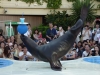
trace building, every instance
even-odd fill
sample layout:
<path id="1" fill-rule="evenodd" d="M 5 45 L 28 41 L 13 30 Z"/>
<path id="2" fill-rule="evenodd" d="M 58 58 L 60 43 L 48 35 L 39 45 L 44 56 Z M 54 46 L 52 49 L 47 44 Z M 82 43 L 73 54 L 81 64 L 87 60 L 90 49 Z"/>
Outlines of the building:
<path id="1" fill-rule="evenodd" d="M 50 9 L 47 8 L 47 4 L 45 3 L 42 4 L 44 5 L 39 5 L 36 3 L 34 3 L 29 6 L 29 4 L 27 4 L 24 2 L 13 0 L 10 1 L 6 0 L 1 0 L 0 3 L 1 8 L 0 9 L 0 28 L 3 28 L 4 30 L 5 22 L 11 20 L 12 20 L 13 23 L 16 27 L 16 23 L 14 22 L 19 22 L 19 18 L 23 17 L 25 18 L 25 22 L 26 22 L 30 23 L 32 27 L 37 26 L 41 24 L 42 24 L 44 16 L 49 13 L 50 13 Z M 60 9 L 56 9 L 60 11 L 67 10 L 67 14 L 71 14 L 71 12 L 72 2 L 67 2 L 66 0 L 62 0 L 62 5 Z M 100 9 L 97 9 L 97 5 L 100 4 L 100 3 L 95 1 L 94 4 L 95 4 L 94 11 L 96 11 L 96 15 L 100 15 Z"/>

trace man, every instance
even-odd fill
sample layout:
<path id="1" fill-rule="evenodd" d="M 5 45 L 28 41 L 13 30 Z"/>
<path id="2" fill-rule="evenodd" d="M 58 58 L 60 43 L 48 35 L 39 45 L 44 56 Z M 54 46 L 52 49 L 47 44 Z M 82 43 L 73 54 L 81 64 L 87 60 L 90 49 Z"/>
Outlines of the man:
<path id="1" fill-rule="evenodd" d="M 57 34 L 56 29 L 53 28 L 53 24 L 51 23 L 49 23 L 49 28 L 46 33 L 47 41 L 49 41 L 49 42 L 57 38 Z"/>
<path id="2" fill-rule="evenodd" d="M 94 38 L 94 39 L 98 45 L 98 35 L 100 34 L 100 30 L 99 26 L 100 24 L 98 22 L 96 25 L 96 28 L 94 28 L 92 34 L 93 32 Z"/>
<path id="3" fill-rule="evenodd" d="M 92 36 L 92 34 L 90 30 L 89 31 L 89 27 L 90 26 L 86 25 L 83 30 L 82 33 L 83 41 L 89 39 L 89 41 Z"/>
<path id="4" fill-rule="evenodd" d="M 56 29 L 56 34 L 58 31 L 57 30 L 57 26 L 56 25 L 52 28 Z"/>
<path id="5" fill-rule="evenodd" d="M 33 56 L 28 52 L 26 47 L 24 45 L 23 49 L 24 50 L 20 52 L 19 55 L 19 60 L 28 61 L 29 61 L 33 60 Z"/>
<path id="6" fill-rule="evenodd" d="M 88 57 L 91 50 L 89 45 L 87 45 L 89 44 L 85 45 L 85 50 L 82 55 L 82 57 Z"/>

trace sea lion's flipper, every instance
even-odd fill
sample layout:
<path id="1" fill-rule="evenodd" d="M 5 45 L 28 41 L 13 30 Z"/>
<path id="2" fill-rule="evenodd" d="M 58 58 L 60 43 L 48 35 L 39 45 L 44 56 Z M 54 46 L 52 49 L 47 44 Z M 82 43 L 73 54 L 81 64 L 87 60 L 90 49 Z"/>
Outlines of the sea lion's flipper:
<path id="1" fill-rule="evenodd" d="M 53 53 L 53 54 L 50 61 L 51 69 L 58 71 L 61 71 L 62 69 L 62 65 L 60 61 L 56 59 L 57 57 L 57 53 Z"/>
<path id="2" fill-rule="evenodd" d="M 55 61 L 51 62 L 50 61 L 51 69 L 52 69 L 56 71 L 61 71 L 62 70 L 62 66 L 60 61 L 59 60 L 57 61 L 53 62 Z"/>
<path id="3" fill-rule="evenodd" d="M 91 5 L 83 5 L 81 9 L 80 19 L 84 22 L 86 20 L 90 6 Z"/>
<path id="4" fill-rule="evenodd" d="M 36 41 L 34 41 L 30 38 L 29 38 L 26 36 L 22 34 L 21 35 L 20 37 L 24 44 L 27 48 L 30 53 L 34 56 L 37 57 L 38 56 L 38 52 L 37 47 L 39 46 L 34 42 Z"/>

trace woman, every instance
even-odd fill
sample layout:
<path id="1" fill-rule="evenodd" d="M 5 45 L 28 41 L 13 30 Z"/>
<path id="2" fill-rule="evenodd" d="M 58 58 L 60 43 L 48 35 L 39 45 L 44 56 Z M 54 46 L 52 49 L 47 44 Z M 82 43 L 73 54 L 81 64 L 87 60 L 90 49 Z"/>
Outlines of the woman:
<path id="1" fill-rule="evenodd" d="M 33 35 L 34 41 L 37 43 L 39 40 L 38 35 L 39 37 L 38 32 L 40 31 L 36 30 L 35 31 Z"/>
<path id="2" fill-rule="evenodd" d="M 59 27 L 58 36 L 59 37 L 63 35 L 64 35 L 65 32 L 62 27 Z"/>
<path id="3" fill-rule="evenodd" d="M 0 47 L 0 58 L 4 57 L 3 56 L 3 55 L 5 44 L 4 42 L 1 42 Z"/>
<path id="4" fill-rule="evenodd" d="M 9 47 L 13 45 L 13 43 L 12 43 L 10 38 L 8 38 L 6 42 L 7 45 L 9 45 Z"/>
<path id="5" fill-rule="evenodd" d="M 17 44 L 14 44 L 13 53 L 14 51 L 14 58 L 15 60 L 19 60 L 19 53 L 20 51 Z"/>
<path id="6" fill-rule="evenodd" d="M 3 56 L 3 58 L 6 58 L 13 59 L 13 53 L 12 55 L 9 47 L 10 46 L 6 46 L 4 49 Z"/>
<path id="7" fill-rule="evenodd" d="M 10 39 L 13 45 L 14 43 L 15 45 L 16 41 L 14 36 L 11 36 Z"/>
<path id="8" fill-rule="evenodd" d="M 85 28 L 82 33 L 83 41 L 89 39 L 89 41 L 92 34 L 91 31 L 90 31 L 88 26 L 86 24 Z"/>
<path id="9" fill-rule="evenodd" d="M 1 41 L 0 48 L 4 51 L 5 44 L 6 43 L 2 42 Z"/>

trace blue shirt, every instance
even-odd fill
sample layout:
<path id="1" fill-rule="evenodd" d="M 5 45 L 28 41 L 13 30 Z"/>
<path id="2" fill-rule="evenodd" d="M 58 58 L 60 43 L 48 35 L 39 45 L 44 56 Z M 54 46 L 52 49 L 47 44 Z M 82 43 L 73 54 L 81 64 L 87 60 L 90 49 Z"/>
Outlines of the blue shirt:
<path id="1" fill-rule="evenodd" d="M 57 35 L 56 29 L 53 28 L 52 30 L 49 28 L 46 33 L 46 35 L 50 36 L 54 36 Z"/>

